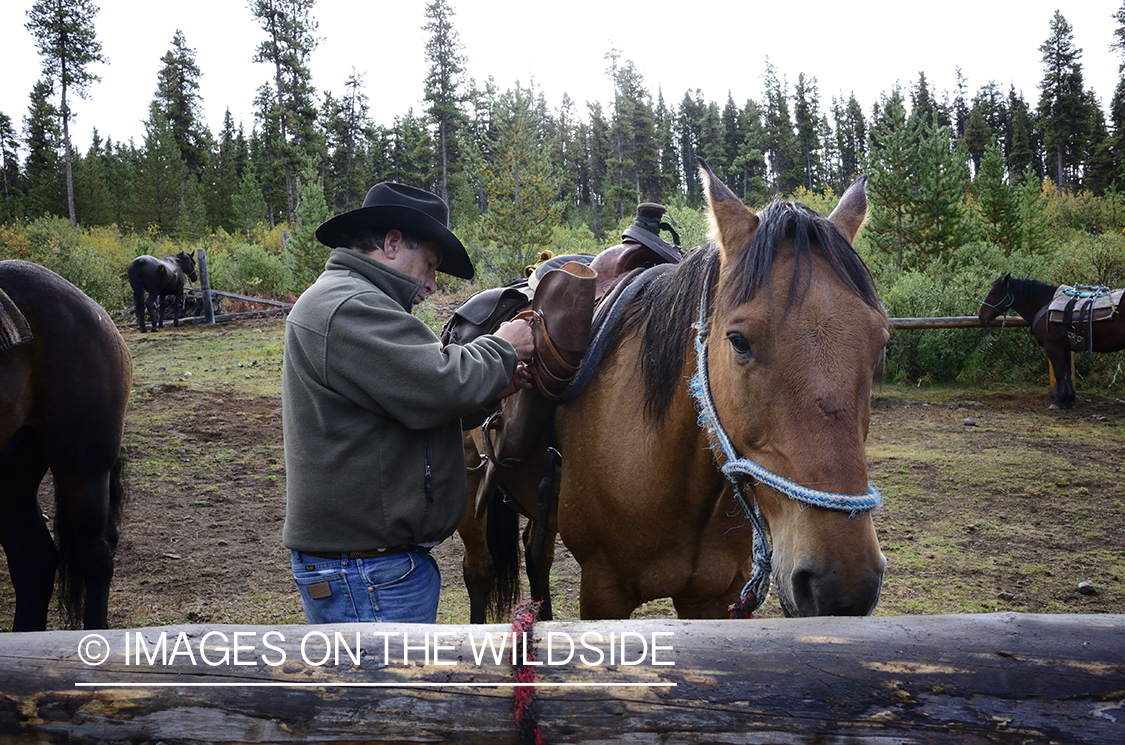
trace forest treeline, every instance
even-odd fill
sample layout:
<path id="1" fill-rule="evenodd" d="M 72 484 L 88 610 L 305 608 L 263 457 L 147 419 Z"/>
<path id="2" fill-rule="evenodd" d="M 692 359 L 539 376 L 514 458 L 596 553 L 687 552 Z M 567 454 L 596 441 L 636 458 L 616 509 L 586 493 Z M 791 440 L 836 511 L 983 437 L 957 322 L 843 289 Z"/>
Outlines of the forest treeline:
<path id="1" fill-rule="evenodd" d="M 266 63 L 271 76 L 258 89 L 252 123 L 235 122 L 228 111 L 217 133 L 210 132 L 201 114 L 200 71 L 190 42 L 178 30 L 160 64 L 142 143 L 104 138 L 96 131 L 85 153 L 72 149 L 68 130 L 73 99 L 97 94 L 91 64 L 103 61 L 94 26 L 97 9 L 90 0 L 35 0 L 27 23 L 43 62 L 43 78 L 32 88 L 20 128 L 8 112 L 0 112 L 0 256 L 34 259 L 59 271 L 107 305 L 123 304 L 123 267 L 136 255 L 208 246 L 218 284 L 234 291 L 282 296 L 299 293 L 320 272 L 327 250 L 312 237 L 315 226 L 332 214 L 360 206 L 369 185 L 387 179 L 430 189 L 450 202 L 454 228 L 470 249 L 487 284 L 510 280 L 543 249 L 593 251 L 614 242 L 640 201 L 662 201 L 681 224 L 686 248 L 704 240 L 696 162 L 699 156 L 751 207 L 778 196 L 800 199 L 825 212 L 858 175 L 868 174 L 869 220 L 857 246 L 872 269 L 891 315 L 969 314 L 998 271 L 1064 282 L 1125 284 L 1125 76 L 1117 84 L 1106 111 L 1084 82 L 1081 55 L 1063 13 L 1055 11 L 1041 43 L 1042 75 L 1037 100 L 990 82 L 970 92 L 959 70 L 956 90 L 937 92 L 922 72 L 909 86 L 894 85 L 866 108 L 853 95 L 822 100 L 815 78 L 801 71 L 793 83 L 767 59 L 762 67 L 762 99 L 707 101 L 698 88 L 670 100 L 614 49 L 604 59 L 615 92 L 611 103 L 563 101 L 549 108 L 543 90 L 518 84 L 506 90 L 472 80 L 450 0 L 430 0 L 425 10 L 427 75 L 421 84 L 425 109 L 404 111 L 389 127 L 374 124 L 362 74 L 354 71 L 336 91 L 314 88 L 308 60 L 318 43 L 314 0 L 249 0 L 248 9 L 263 30 L 253 60 Z M 901 339 L 892 353 L 891 374 L 901 378 L 985 377 L 1042 367 L 1040 358 L 1014 341 L 947 332 Z M 1125 3 L 1112 17 L 1116 52 L 1125 53 Z"/>

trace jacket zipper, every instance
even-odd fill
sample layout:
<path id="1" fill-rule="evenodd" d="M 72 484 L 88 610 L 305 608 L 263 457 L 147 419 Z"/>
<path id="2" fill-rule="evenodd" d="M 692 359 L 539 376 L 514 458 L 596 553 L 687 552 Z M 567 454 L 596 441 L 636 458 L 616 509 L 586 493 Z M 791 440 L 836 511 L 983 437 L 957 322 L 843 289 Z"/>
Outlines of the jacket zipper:
<path id="1" fill-rule="evenodd" d="M 432 484 L 431 451 L 430 444 L 430 438 L 427 434 L 424 439 L 424 491 L 427 503 L 433 503 Z"/>

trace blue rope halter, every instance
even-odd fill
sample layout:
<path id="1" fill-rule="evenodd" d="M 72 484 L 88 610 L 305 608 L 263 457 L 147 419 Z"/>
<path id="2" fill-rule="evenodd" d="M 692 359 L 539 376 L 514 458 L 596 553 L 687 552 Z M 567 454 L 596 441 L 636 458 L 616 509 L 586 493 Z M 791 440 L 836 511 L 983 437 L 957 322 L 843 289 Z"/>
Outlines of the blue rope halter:
<path id="1" fill-rule="evenodd" d="M 765 524 L 756 497 L 751 506 L 743 485 L 744 478 L 749 478 L 753 485 L 763 484 L 803 504 L 849 513 L 853 516 L 880 507 L 882 500 L 880 492 L 870 483 L 868 493 L 860 495 L 844 495 L 820 491 L 803 486 L 774 473 L 749 459 L 738 457 L 734 446 L 721 424 L 710 389 L 707 359 L 707 341 L 710 332 L 707 318 L 709 272 L 704 282 L 700 305 L 700 318 L 694 343 L 697 357 L 697 372 L 688 385 L 699 412 L 699 424 L 709 434 L 713 450 L 721 450 L 724 462 L 719 469 L 731 482 L 736 498 L 753 529 L 753 573 L 741 593 L 740 602 L 730 606 L 731 618 L 747 618 L 767 597 L 772 566 L 772 546 L 765 528 Z"/>

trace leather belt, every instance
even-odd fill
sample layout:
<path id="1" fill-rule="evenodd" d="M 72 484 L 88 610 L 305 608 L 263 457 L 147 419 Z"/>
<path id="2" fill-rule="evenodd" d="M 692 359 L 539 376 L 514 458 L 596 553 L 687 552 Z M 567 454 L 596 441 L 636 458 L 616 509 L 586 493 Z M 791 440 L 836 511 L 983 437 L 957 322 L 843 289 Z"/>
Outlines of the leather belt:
<path id="1" fill-rule="evenodd" d="M 411 544 L 380 549 L 340 552 L 330 554 L 305 551 L 300 551 L 301 554 L 317 558 L 337 560 L 345 560 L 345 554 L 348 559 L 361 559 L 374 558 L 402 553 L 417 548 Z"/>

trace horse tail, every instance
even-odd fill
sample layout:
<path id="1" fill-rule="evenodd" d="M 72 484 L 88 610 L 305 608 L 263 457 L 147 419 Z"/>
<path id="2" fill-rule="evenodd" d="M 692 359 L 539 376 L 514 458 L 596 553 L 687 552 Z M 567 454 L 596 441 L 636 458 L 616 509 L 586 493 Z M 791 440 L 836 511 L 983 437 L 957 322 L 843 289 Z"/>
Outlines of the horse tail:
<path id="1" fill-rule="evenodd" d="M 82 552 L 75 535 L 76 529 L 72 516 L 66 514 L 56 489 L 56 508 L 55 531 L 59 554 L 58 577 L 58 598 L 68 628 L 78 628 L 83 622 L 86 592 L 91 579 L 101 580 L 108 586 L 112 573 L 114 555 L 119 539 L 119 528 L 125 500 L 125 488 L 123 476 L 124 457 L 119 454 L 110 469 L 108 476 L 108 501 L 103 541 L 99 547 L 103 553 L 100 557 L 90 555 L 89 550 Z M 93 576 L 91 569 L 102 576 Z"/>
<path id="2" fill-rule="evenodd" d="M 520 546 L 519 515 L 506 503 L 500 490 L 495 489 L 485 518 L 487 525 L 487 546 L 493 561 L 495 573 L 494 581 L 489 585 L 486 606 L 486 614 L 497 622 L 508 621 L 512 609 L 520 594 Z"/>

